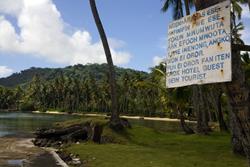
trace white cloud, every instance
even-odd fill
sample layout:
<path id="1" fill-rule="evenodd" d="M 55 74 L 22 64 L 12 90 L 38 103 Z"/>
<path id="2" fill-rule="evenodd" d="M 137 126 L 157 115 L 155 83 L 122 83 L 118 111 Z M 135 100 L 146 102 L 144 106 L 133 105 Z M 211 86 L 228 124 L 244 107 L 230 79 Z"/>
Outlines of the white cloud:
<path id="1" fill-rule="evenodd" d="M 153 64 L 154 66 L 158 65 L 164 61 L 165 59 L 165 57 L 159 56 L 155 56 L 153 59 Z"/>
<path id="2" fill-rule="evenodd" d="M 85 30 L 76 30 L 70 34 L 65 32 L 68 24 L 63 21 L 60 14 L 52 0 L 9 0 L 7 3 L 0 2 L 0 6 L 3 3 L 3 7 L 0 8 L 0 13 L 10 14 L 16 17 L 18 26 L 20 33 L 16 33 L 14 26 L 4 16 L 0 16 L 0 52 L 11 52 L 23 55 L 27 54 L 39 57 L 51 62 L 63 64 L 72 64 L 70 65 L 81 63 L 81 64 L 92 63 L 105 63 L 106 59 L 101 42 L 93 42 L 90 34 Z M 111 50 L 113 58 L 115 64 L 125 64 L 129 62 L 131 56 L 130 53 L 121 50 L 124 45 L 124 42 L 113 39 L 111 43 Z M 19 2 L 17 6 L 15 6 L 15 2 Z"/>
<path id="3" fill-rule="evenodd" d="M 249 35 L 250 29 L 245 29 L 242 34 L 242 38 L 244 42 L 246 45 L 250 45 L 250 36 Z"/>
<path id="4" fill-rule="evenodd" d="M 13 73 L 13 70 L 5 66 L 0 66 L 0 78 L 8 76 Z"/>
<path id="5" fill-rule="evenodd" d="M 167 49 L 168 41 L 167 37 L 161 37 L 159 40 L 159 47 L 164 50 L 166 51 Z"/>
<path id="6" fill-rule="evenodd" d="M 23 1 L 21 0 L 1 0 L 0 3 L 0 12 L 1 12 L 12 15 L 18 15 L 16 14 L 20 13 L 21 9 L 22 4 L 23 6 Z"/>
<path id="7" fill-rule="evenodd" d="M 241 6 L 243 10 L 242 13 L 242 19 L 239 21 L 242 21 L 244 25 L 244 29 L 245 30 L 241 31 L 242 36 L 241 37 L 245 43 L 246 44 L 250 45 L 248 44 L 250 44 L 250 37 L 249 35 L 250 29 L 249 25 L 250 27 L 250 13 L 249 6 L 246 4 L 242 5 Z"/>
<path id="8" fill-rule="evenodd" d="M 242 17 L 245 18 L 249 18 L 250 20 L 250 11 L 248 5 L 241 5 L 242 9 L 243 9 L 242 13 Z"/>

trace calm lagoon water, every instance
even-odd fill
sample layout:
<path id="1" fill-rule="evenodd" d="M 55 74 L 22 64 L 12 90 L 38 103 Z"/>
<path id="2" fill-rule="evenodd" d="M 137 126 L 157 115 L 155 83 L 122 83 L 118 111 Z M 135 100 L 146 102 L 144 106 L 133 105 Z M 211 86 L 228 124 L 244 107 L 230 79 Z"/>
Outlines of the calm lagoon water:
<path id="1" fill-rule="evenodd" d="M 13 113 L 0 112 L 0 137 L 9 136 L 7 137 L 24 138 L 29 138 L 33 137 L 33 132 L 38 128 L 42 128 L 51 127 L 53 123 L 68 120 L 79 117 L 80 116 L 65 115 L 41 114 L 27 113 L 23 113 L 19 112 Z M 167 132 L 178 131 L 182 131 L 178 122 L 155 121 L 147 120 L 135 120 L 131 119 L 130 121 L 132 125 L 140 125 L 152 128 L 159 131 Z M 39 167 L 47 166 L 48 167 L 53 167 L 57 166 L 56 162 L 50 154 L 45 154 L 47 155 L 42 155 L 38 157 L 32 162 L 32 166 Z M 17 159 L 7 160 L 7 166 L 13 166 L 19 167 L 23 166 L 23 160 Z"/>
<path id="2" fill-rule="evenodd" d="M 32 133 L 38 128 L 42 128 L 51 127 L 53 123 L 68 120 L 79 117 L 79 116 L 66 115 L 46 114 L 45 114 L 23 113 L 19 112 L 12 113 L 0 112 L 0 137 L 6 136 L 23 137 L 33 137 Z M 156 130 L 166 132 L 175 132 L 182 131 L 180 127 L 179 122 L 153 121 L 151 120 L 136 120 L 132 119 L 128 121 L 130 121 L 132 125 L 140 125 L 155 129 Z M 194 126 L 194 125 L 195 124 L 189 123 L 191 127 Z"/>
<path id="3" fill-rule="evenodd" d="M 32 133 L 38 128 L 44 128 L 52 126 L 53 123 L 63 121 L 73 118 L 77 116 L 63 115 L 42 114 L 24 113 L 17 112 L 15 113 L 11 112 L 11 113 L 4 112 L 0 112 L 0 137 L 6 136 L 25 137 L 32 137 Z"/>

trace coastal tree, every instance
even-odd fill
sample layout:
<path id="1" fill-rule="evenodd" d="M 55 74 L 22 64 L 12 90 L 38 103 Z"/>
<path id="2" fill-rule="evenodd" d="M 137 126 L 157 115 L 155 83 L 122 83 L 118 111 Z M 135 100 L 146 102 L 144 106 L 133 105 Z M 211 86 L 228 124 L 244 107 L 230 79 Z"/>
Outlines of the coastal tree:
<path id="1" fill-rule="evenodd" d="M 233 48 L 232 53 L 232 63 L 233 61 L 232 68 L 233 78 L 232 82 L 227 83 L 225 84 L 227 91 L 227 92 L 232 109 L 232 115 L 234 122 L 233 126 L 237 127 L 236 128 L 237 134 L 243 147 L 245 153 L 248 159 L 249 165 L 250 165 L 250 121 L 249 98 L 249 88 L 245 81 L 245 72 L 242 67 L 242 62 L 240 56 L 240 50 L 236 48 L 237 49 Z M 224 1 L 225 0 L 197 0 L 195 4 L 197 10 L 200 10 L 211 6 Z"/>
<path id="2" fill-rule="evenodd" d="M 193 95 L 192 93 L 193 101 L 192 99 L 193 105 L 193 109 L 196 114 L 197 114 L 197 122 L 198 120 L 197 127 L 197 132 L 203 134 L 207 134 L 210 130 L 208 123 L 209 118 L 206 116 L 208 116 L 207 111 L 206 101 L 202 100 L 207 98 L 206 94 L 204 94 L 204 87 L 202 86 L 198 86 L 194 85 L 193 87 L 192 85 L 192 89 Z M 238 2 L 242 3 L 246 3 L 249 1 L 245 0 L 234 0 L 232 1 L 233 11 L 233 15 L 232 13 L 234 26 L 233 31 L 233 39 L 239 41 L 237 42 L 242 44 L 244 42 L 239 38 L 238 34 L 239 35 L 238 31 L 240 31 L 243 27 L 242 23 L 236 24 L 236 15 L 240 20 L 241 16 L 242 9 Z M 164 3 L 162 10 L 165 11 L 169 8 L 170 4 L 175 9 L 173 10 L 174 14 L 174 19 L 176 19 L 181 16 L 183 16 L 183 13 L 182 0 L 165 0 Z M 219 2 L 220 1 L 210 1 L 205 3 L 202 1 L 184 0 L 186 12 L 187 16 L 188 14 L 189 16 L 190 12 L 189 6 L 195 4 L 196 10 L 200 10 L 205 8 L 204 7 L 210 6 L 215 4 Z M 198 104 L 197 101 L 201 101 Z"/>
<path id="3" fill-rule="evenodd" d="M 96 5 L 96 1 L 94 0 L 89 0 L 90 5 L 93 16 L 101 39 L 106 57 L 108 65 L 109 71 L 110 90 L 111 94 L 111 102 L 112 100 L 111 109 L 112 111 L 110 121 L 110 126 L 114 128 L 118 128 L 118 129 L 122 128 L 121 120 L 120 120 L 118 108 L 117 91 L 116 81 L 115 76 L 115 72 L 112 57 L 108 41 L 100 18 L 99 15 Z"/>
<path id="4" fill-rule="evenodd" d="M 185 87 L 169 89 L 166 90 L 165 79 L 166 81 L 166 65 L 165 63 L 161 63 L 160 65 L 153 68 L 152 69 L 156 76 L 159 76 L 158 79 L 156 87 L 160 88 L 161 92 L 163 92 L 163 94 L 165 94 L 160 96 L 163 97 L 164 101 L 162 101 L 160 102 L 166 105 L 166 106 L 174 111 L 177 111 L 178 117 L 180 120 L 180 125 L 185 134 L 192 134 L 194 133 L 193 129 L 192 129 L 186 124 L 185 120 L 186 118 L 185 113 L 188 113 L 184 111 L 189 111 L 191 106 L 190 105 L 191 97 L 190 99 L 191 94 L 191 90 L 189 87 Z"/>
<path id="5" fill-rule="evenodd" d="M 249 110 L 250 112 L 248 103 L 249 99 L 249 88 L 246 84 L 245 79 L 245 75 L 244 71 L 242 67 L 242 62 L 239 55 L 240 55 L 240 50 L 233 47 L 232 58 L 233 56 L 233 64 L 232 68 L 233 76 L 233 81 L 229 83 L 225 84 L 226 85 L 227 93 L 228 94 L 230 103 L 232 107 L 232 115 L 234 122 L 233 126 L 235 126 L 236 133 L 240 143 L 244 146 L 243 147 L 245 153 L 248 158 L 250 165 L 250 125 L 249 116 L 250 118 Z M 221 2 L 225 0 L 196 0 L 195 2 L 195 6 L 197 11 L 211 6 Z M 166 1 L 167 3 L 172 2 L 173 5 L 174 3 L 175 13 L 180 13 L 181 6 L 177 8 L 178 4 L 181 4 L 181 0 L 178 1 Z M 241 2 L 245 3 L 246 1 L 242 0 L 242 1 L 233 0 L 233 10 L 238 9 L 237 12 L 239 13 L 238 16 L 240 16 L 240 8 L 236 7 L 237 3 L 235 2 Z M 200 87 L 196 86 L 192 88 L 197 89 L 192 92 L 197 94 L 193 97 L 197 98 L 199 93 L 202 92 Z M 200 99 L 193 99 L 195 101 Z M 164 3 L 165 7 L 167 6 Z M 198 107 L 198 105 L 195 106 Z M 202 97 L 204 96 L 199 96 Z M 204 111 L 203 114 L 204 116 Z"/>
<path id="6" fill-rule="evenodd" d="M 207 107 L 206 109 L 204 98 L 205 99 L 202 89 L 204 89 L 202 87 L 197 85 L 193 85 L 192 88 L 192 95 L 193 111 L 196 113 L 197 117 L 197 132 L 201 134 L 209 134 L 207 133 L 211 130 L 210 129 L 208 125 L 208 120 L 206 112 Z M 163 6 L 161 10 L 164 12 L 166 12 L 169 8 L 171 5 L 174 9 L 173 12 L 173 17 L 175 20 L 184 17 L 183 5 L 182 0 L 165 0 Z M 194 4 L 194 1 L 192 0 L 185 0 L 185 3 L 186 15 L 189 15 L 190 13 L 190 6 Z M 200 103 L 196 103 L 199 101 L 200 101 Z"/>

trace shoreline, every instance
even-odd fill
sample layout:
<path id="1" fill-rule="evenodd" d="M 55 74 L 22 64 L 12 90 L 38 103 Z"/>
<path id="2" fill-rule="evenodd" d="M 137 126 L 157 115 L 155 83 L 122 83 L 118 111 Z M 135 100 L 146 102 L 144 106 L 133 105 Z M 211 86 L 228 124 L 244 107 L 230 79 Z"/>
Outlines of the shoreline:
<path id="1" fill-rule="evenodd" d="M 55 111 L 48 111 L 44 112 L 36 111 L 32 111 L 32 113 L 38 114 L 42 114 L 42 113 L 46 114 L 50 114 L 65 115 L 70 115 L 81 116 L 98 117 L 110 117 L 105 114 L 87 113 L 83 114 L 85 113 L 71 113 L 73 114 L 66 113 Z M 142 120 L 158 121 L 173 122 L 180 122 L 180 120 L 178 119 L 167 118 L 153 117 L 134 116 L 130 116 L 122 115 L 119 117 L 127 119 Z M 189 123 L 197 123 L 197 121 L 184 120 Z"/>
<path id="2" fill-rule="evenodd" d="M 0 155 L 0 166 L 21 166 L 26 165 L 30 166 L 34 165 L 36 166 L 40 164 L 44 165 L 48 167 L 68 167 L 68 166 L 60 157 L 56 152 L 55 149 L 49 148 L 43 148 L 37 147 L 32 143 L 33 138 L 11 137 L 0 137 L 0 148 L 1 146 Z M 44 160 L 44 159 L 49 160 L 45 162 L 48 164 L 43 164 Z"/>
<path id="3" fill-rule="evenodd" d="M 36 165 L 42 163 L 46 158 L 46 164 L 49 162 L 48 167 L 68 167 L 67 162 L 68 161 L 65 162 L 56 151 L 58 151 L 56 149 L 52 148 L 48 148 L 38 147 L 34 145 L 32 141 L 32 137 L 27 138 L 19 136 L 9 137 L 5 136 L 1 137 L 0 138 L 0 148 L 4 148 L 0 150 L 0 166 L 5 165 L 10 165 L 10 162 L 20 166 L 25 165 L 34 165 L 38 167 L 42 167 L 44 166 Z M 39 112 L 41 111 L 33 111 L 28 113 L 41 114 L 47 114 L 64 115 L 68 115 L 84 117 L 84 116 L 89 117 L 110 117 L 105 114 L 91 113 L 71 113 L 73 114 L 63 112 L 53 111 Z M 157 121 L 176 122 L 180 122 L 178 121 L 180 120 L 176 119 L 153 117 L 131 116 L 121 115 L 121 119 L 122 118 L 137 120 L 146 120 Z M 194 122 L 195 124 L 195 121 L 186 121 L 189 122 Z M 51 166 L 49 164 L 54 164 Z"/>

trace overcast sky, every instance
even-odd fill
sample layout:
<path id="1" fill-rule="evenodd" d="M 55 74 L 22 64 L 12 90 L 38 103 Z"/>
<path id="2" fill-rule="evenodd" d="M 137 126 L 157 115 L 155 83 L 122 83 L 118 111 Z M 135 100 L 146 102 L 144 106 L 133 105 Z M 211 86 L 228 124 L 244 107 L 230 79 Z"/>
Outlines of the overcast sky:
<path id="1" fill-rule="evenodd" d="M 103 50 L 91 13 L 88 0 L 0 0 L 0 77 L 4 77 L 13 73 L 33 66 L 40 67 L 63 67 L 68 65 L 94 63 L 102 63 L 106 62 L 105 56 Z M 110 42 L 114 63 L 119 66 L 132 68 L 145 71 L 160 61 L 166 54 L 166 43 L 167 25 L 172 19 L 171 11 L 163 14 L 160 10 L 163 0 L 96 0 L 99 11 L 108 37 Z M 248 7 L 244 6 L 243 19 L 246 27 L 243 33 L 243 39 L 250 45 L 250 15 Z"/>

